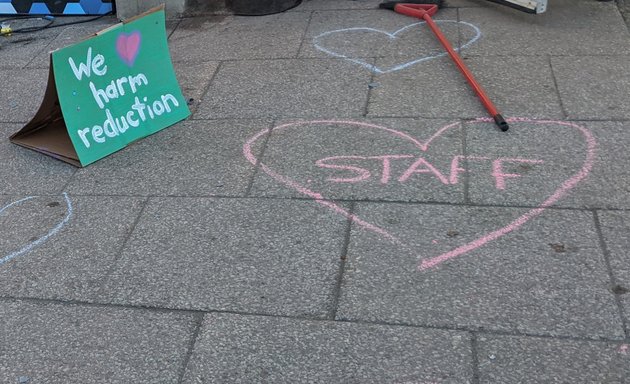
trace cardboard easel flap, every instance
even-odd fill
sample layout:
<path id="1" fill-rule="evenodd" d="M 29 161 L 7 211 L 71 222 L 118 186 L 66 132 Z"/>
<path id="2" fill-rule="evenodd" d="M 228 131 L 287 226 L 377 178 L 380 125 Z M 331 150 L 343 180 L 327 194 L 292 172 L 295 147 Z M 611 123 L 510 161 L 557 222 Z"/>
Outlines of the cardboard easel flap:
<path id="1" fill-rule="evenodd" d="M 16 144 L 54 157 L 71 164 L 80 166 L 78 156 L 69 137 L 65 126 L 56 88 L 51 55 L 51 62 L 46 90 L 42 103 L 38 111 L 32 119 L 21 129 L 10 137 L 10 141 Z"/>

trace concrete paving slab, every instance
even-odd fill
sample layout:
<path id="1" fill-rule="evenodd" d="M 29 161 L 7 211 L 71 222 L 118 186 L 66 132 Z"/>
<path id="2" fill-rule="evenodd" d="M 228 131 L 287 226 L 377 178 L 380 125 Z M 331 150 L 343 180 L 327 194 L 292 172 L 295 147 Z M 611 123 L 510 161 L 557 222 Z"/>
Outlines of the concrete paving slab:
<path id="1" fill-rule="evenodd" d="M 630 318 L 630 256 L 627 251 L 630 247 L 630 212 L 599 211 L 598 213 L 605 244 L 610 253 L 610 259 L 611 269 L 616 283 L 609 289 L 620 298 L 623 308 L 627 326 L 628 326 Z"/>
<path id="2" fill-rule="evenodd" d="M 342 10 L 355 9 L 359 10 L 366 9 L 375 9 L 384 1 L 378 0 L 302 0 L 301 4 L 288 11 L 291 12 L 316 11 L 321 10 Z"/>
<path id="3" fill-rule="evenodd" d="M 212 118 L 267 118 L 290 117 L 339 117 L 361 116 L 364 111 L 371 75 L 366 71 L 357 71 L 355 66 L 344 61 L 333 59 L 291 59 L 289 60 L 265 60 L 226 62 L 222 63 L 199 108 L 194 117 L 199 119 Z"/>
<path id="4" fill-rule="evenodd" d="M 18 78 L 15 67 L 13 70 L 7 69 L 0 69 L 0 82 L 3 86 L 3 91 L 5 96 L 0 103 L 0 122 L 6 123 L 11 122 L 25 123 L 31 119 L 38 110 L 43 99 L 47 84 L 48 76 L 48 69 L 30 69 L 20 70 L 20 74 Z"/>
<path id="5" fill-rule="evenodd" d="M 104 290 L 104 300 L 115 303 L 174 308 L 231 311 L 286 315 L 324 317 L 330 310 L 345 234 L 346 222 L 345 218 L 328 214 L 328 209 L 307 201 L 238 199 L 161 199 L 151 199 Z"/>
<path id="6" fill-rule="evenodd" d="M 596 208 L 618 208 L 623 209 L 630 208 L 629 198 L 630 194 L 630 156 L 626 148 L 630 145 L 627 132 L 630 125 L 626 122 L 578 122 L 578 124 L 589 129 L 596 140 L 597 146 L 595 159 L 592 170 L 588 177 L 563 199 L 558 202 L 559 206 L 585 207 Z"/>
<path id="7" fill-rule="evenodd" d="M 313 13 L 299 57 L 346 57 L 354 60 L 375 57 L 391 57 L 396 59 L 409 61 L 426 56 L 432 56 L 443 52 L 441 45 L 423 21 L 388 10 L 382 9 L 371 10 L 323 11 Z M 457 46 L 459 39 L 459 26 L 457 22 L 457 9 L 445 9 L 434 17 L 445 36 Z"/>
<path id="8" fill-rule="evenodd" d="M 202 17 L 197 17 L 179 20 L 173 31 L 169 36 L 169 49 L 173 62 L 182 61 L 186 61 L 184 56 L 191 54 L 195 55 L 199 62 L 203 62 L 202 52 L 199 52 L 199 44 L 205 40 L 200 37 L 209 33 L 210 30 L 216 27 L 229 24 L 232 17 L 223 15 L 210 15 Z"/>
<path id="9" fill-rule="evenodd" d="M 242 156 L 242 146 L 245 140 L 256 131 L 269 127 L 269 123 L 249 120 L 237 121 L 189 121 L 178 124 L 138 142 L 77 172 L 66 189 L 74 194 L 108 195 L 185 195 L 206 196 L 215 195 L 244 196 L 255 168 Z"/>
<path id="10" fill-rule="evenodd" d="M 381 85 L 372 90 L 368 107 L 368 116 L 381 117 L 391 117 L 418 116 L 430 118 L 475 118 L 489 115 L 479 99 L 450 58 L 442 57 L 411 66 L 396 72 L 378 75 L 372 80 Z M 538 57 L 512 57 L 499 60 L 489 58 L 472 58 L 465 61 L 467 65 L 497 108 L 505 117 L 514 116 L 523 116 L 535 118 L 562 118 L 563 116 L 550 67 L 547 59 Z M 401 63 L 388 59 L 376 59 L 377 67 L 390 68 Z M 524 71 L 533 66 L 537 67 L 538 77 L 523 76 Z"/>
<path id="11" fill-rule="evenodd" d="M 630 375 L 630 353 L 625 352 L 628 345 L 623 343 L 558 340 L 545 338 L 497 336 L 483 335 L 479 337 L 479 383 L 565 383 L 578 381 L 584 383 L 624 383 Z"/>
<path id="12" fill-rule="evenodd" d="M 222 314 L 207 314 L 184 379 L 184 383 L 215 382 L 326 383 L 470 383 L 472 379 L 471 356 L 469 337 L 467 333 L 391 326 L 350 324 L 324 321 L 309 321 L 279 318 Z"/>
<path id="13" fill-rule="evenodd" d="M 355 212 L 357 217 L 379 229 L 381 233 L 364 225 L 355 224 L 352 229 L 337 319 L 342 320 L 380 321 L 453 328 L 476 329 L 543 335 L 597 338 L 623 339 L 624 333 L 614 296 L 609 290 L 610 282 L 591 212 L 559 210 L 548 211 L 518 227 L 515 221 L 527 213 L 525 209 L 483 208 L 431 205 L 358 203 Z M 496 231 L 509 232 L 500 237 Z"/>
<path id="14" fill-rule="evenodd" d="M 614 2 L 606 2 L 586 0 L 556 0 L 549 3 L 547 12 L 536 15 L 526 13 L 503 6 L 492 4 L 478 8 L 463 8 L 459 10 L 460 20 L 475 24 L 481 31 L 483 37 L 464 54 L 468 56 L 535 56 L 539 55 L 566 56 L 620 54 L 630 54 L 630 34 Z M 540 68 L 532 67 L 528 72 L 530 78 L 535 77 Z"/>
<path id="15" fill-rule="evenodd" d="M 301 189 L 275 178 L 272 172 L 285 176 L 311 191 L 332 199 L 415 201 L 464 202 L 464 183 L 449 184 L 449 171 L 454 157 L 462 155 L 463 142 L 461 124 L 439 120 L 407 119 L 384 119 L 366 120 L 362 119 L 358 121 L 330 123 L 278 122 L 266 146 L 265 152 L 261 160 L 264 167 L 255 175 L 251 196 L 310 197 Z M 450 128 L 431 138 L 450 123 Z M 428 147 L 423 146 L 428 141 Z"/>
<path id="16" fill-rule="evenodd" d="M 46 47 L 61 33 L 61 29 L 51 29 L 43 31 L 23 34 L 18 33 L 8 37 L 3 35 L 0 41 L 0 71 L 8 70 L 15 74 L 17 70 L 23 68 L 34 59 L 33 58 L 41 53 L 46 51 Z M 11 23 L 12 28 L 22 28 L 43 24 L 34 22 L 24 23 Z M 6 84 L 2 74 L 0 74 L 1 84 Z M 15 78 L 14 74 L 13 76 L 9 78 Z"/>
<path id="17" fill-rule="evenodd" d="M 50 53 L 58 49 L 64 48 L 82 41 L 92 36 L 98 32 L 118 23 L 118 20 L 113 17 L 107 17 L 102 19 L 84 24 L 59 28 L 60 33 L 53 39 L 50 42 L 43 51 L 38 54 L 31 60 L 27 66 L 27 68 L 48 68 L 50 63 Z M 64 20 L 59 23 L 65 22 Z"/>
<path id="18" fill-rule="evenodd" d="M 445 8 L 452 7 L 476 7 L 491 6 L 491 3 L 490 5 L 483 1 L 475 0 L 445 0 L 443 4 Z"/>
<path id="19" fill-rule="evenodd" d="M 466 125 L 467 156 L 487 157 L 482 161 L 475 159 L 468 162 L 463 173 L 469 180 L 469 197 L 471 202 L 477 204 L 538 206 L 555 194 L 560 193 L 552 204 L 556 206 L 578 208 L 629 208 L 630 187 L 628 170 L 630 165 L 630 159 L 625 148 L 629 145 L 627 134 L 629 124 L 620 122 L 576 122 L 571 126 L 548 123 L 519 122 L 512 124 L 512 128 L 506 133 L 499 132 L 489 123 Z M 581 129 L 593 138 L 592 167 L 588 168 L 589 148 L 586 137 Z M 493 168 L 499 160 L 501 171 L 495 177 Z M 573 188 L 563 188 L 564 183 L 570 181 Z M 583 178 L 575 176 L 588 169 Z M 504 181 L 504 189 L 498 189 L 500 181 Z M 512 174 L 504 179 L 500 174 Z"/>
<path id="20" fill-rule="evenodd" d="M 4 181 L 0 185 L 0 194 L 37 194 L 60 193 L 75 171 L 75 167 L 66 164 L 47 156 L 10 143 L 8 137 L 21 129 L 22 124 L 0 123 L 0 163 L 4 165 L 0 170 L 0 179 Z"/>
<path id="21" fill-rule="evenodd" d="M 24 197 L 1 197 L 0 208 L 16 202 L 0 214 L 0 227 L 3 234 L 0 244 L 0 295 L 8 297 L 29 297 L 66 300 L 89 300 L 97 294 L 101 282 L 118 255 L 140 212 L 142 200 L 123 197 L 83 197 L 62 195 L 37 197 L 20 202 Z"/>
<path id="22" fill-rule="evenodd" d="M 60 383 L 116 383 L 147 382 L 176 383 L 181 370 L 194 326 L 193 315 L 186 314 L 115 308 L 91 307 L 17 301 L 1 301 L 0 312 L 3 322 L 0 334 L 0 348 L 3 357 L 0 361 L 0 373 L 4 383 Z"/>
<path id="23" fill-rule="evenodd" d="M 224 19 L 216 25 L 203 19 L 186 19 L 182 21 L 169 40 L 169 47 L 174 61 L 240 60 L 245 59 L 291 58 L 296 57 L 310 17 L 309 13 L 295 12 L 288 12 L 271 15 L 255 17 L 232 16 Z M 202 30 L 198 28 L 199 23 L 206 25 Z M 190 29 L 194 29 L 194 34 L 190 34 Z"/>
<path id="24" fill-rule="evenodd" d="M 630 118 L 630 106 L 628 102 L 628 94 L 627 90 L 630 85 L 630 69 L 627 64 L 630 59 L 630 56 L 590 56 L 574 58 L 564 57 L 551 58 L 554 72 L 563 106 L 570 119 L 577 119 L 592 120 L 603 119 L 610 120 Z M 620 53 L 615 50 L 609 53 Z"/>
<path id="25" fill-rule="evenodd" d="M 196 111 L 207 88 L 218 67 L 219 63 L 217 62 L 191 63 L 181 62 L 176 62 L 174 65 L 174 69 L 181 89 L 184 96 L 188 102 L 189 107 L 192 112 Z"/>

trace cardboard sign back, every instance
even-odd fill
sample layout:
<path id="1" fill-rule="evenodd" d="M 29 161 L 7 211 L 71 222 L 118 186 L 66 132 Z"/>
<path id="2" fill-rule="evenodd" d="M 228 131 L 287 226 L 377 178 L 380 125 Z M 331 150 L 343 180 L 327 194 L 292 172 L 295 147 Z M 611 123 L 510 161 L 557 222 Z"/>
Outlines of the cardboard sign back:
<path id="1" fill-rule="evenodd" d="M 22 129 L 10 137 L 10 141 L 16 144 L 48 155 L 76 166 L 81 166 L 78 156 L 68 134 L 63 117 L 55 84 L 54 74 L 51 60 L 47 86 L 44 98 L 38 111 L 31 121 L 25 125 Z"/>
<path id="2" fill-rule="evenodd" d="M 77 166 L 85 166 L 127 146 L 131 143 L 154 133 L 188 117 L 190 112 L 177 82 L 168 51 L 163 7 L 158 7 L 144 14 L 101 31 L 91 38 L 52 53 L 50 70 L 46 94 L 39 110 L 32 120 L 10 139 L 14 143 L 49 155 Z"/>

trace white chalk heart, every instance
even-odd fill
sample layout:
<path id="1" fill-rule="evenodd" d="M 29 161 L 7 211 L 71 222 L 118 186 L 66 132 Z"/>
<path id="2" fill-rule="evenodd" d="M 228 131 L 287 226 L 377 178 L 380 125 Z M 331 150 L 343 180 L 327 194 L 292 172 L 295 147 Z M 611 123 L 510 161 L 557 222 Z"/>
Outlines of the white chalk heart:
<path id="1" fill-rule="evenodd" d="M 421 154 L 427 151 L 432 143 L 450 129 L 459 126 L 459 121 L 442 127 L 434 134 L 423 142 L 418 140 L 403 132 L 383 126 L 361 122 L 329 120 L 317 120 L 315 121 L 305 121 L 285 124 L 258 132 L 244 144 L 243 152 L 248 161 L 254 166 L 258 165 L 263 172 L 277 181 L 298 192 L 312 199 L 316 202 L 349 219 L 354 223 L 365 230 L 370 231 L 395 244 L 409 248 L 404 241 L 389 231 L 365 220 L 326 198 L 319 192 L 312 190 L 287 176 L 279 173 L 255 157 L 252 151 L 252 145 L 258 140 L 274 131 L 331 125 L 384 132 L 394 139 L 407 141 L 419 150 Z M 596 154 L 596 142 L 591 132 L 586 128 L 570 122 L 543 120 L 535 120 L 524 118 L 509 118 L 508 123 L 523 122 L 542 125 L 557 125 L 570 128 L 579 132 L 585 143 L 585 155 L 582 165 L 578 171 L 560 183 L 558 187 L 535 208 L 531 209 L 511 222 L 492 231 L 480 235 L 475 239 L 451 250 L 435 256 L 422 255 L 418 270 L 426 270 L 437 266 L 446 261 L 465 254 L 520 228 L 524 224 L 538 216 L 564 196 L 589 174 L 592 168 Z M 493 119 L 479 118 L 474 123 L 492 123 Z"/>
<path id="2" fill-rule="evenodd" d="M 18 249 L 6 255 L 0 257 L 0 266 L 14 259 L 27 253 L 45 242 L 60 231 L 68 222 L 72 216 L 73 210 L 71 201 L 66 193 L 63 194 L 66 206 L 66 213 L 62 220 L 59 222 L 44 235 L 22 246 Z M 26 202 L 35 198 L 31 196 L 13 202 L 0 209 L 0 216 L 7 215 L 18 206 Z"/>
<path id="3" fill-rule="evenodd" d="M 380 68 L 367 62 L 361 58 L 353 57 L 347 53 L 341 52 L 325 47 L 324 38 L 339 34 L 346 34 L 350 32 L 366 32 L 369 34 L 378 34 L 386 36 L 389 41 L 399 39 L 399 35 L 416 27 L 423 27 L 426 23 L 425 21 L 408 25 L 392 33 L 374 28 L 366 27 L 359 27 L 342 29 L 325 32 L 315 37 L 313 41 L 315 48 L 325 53 L 335 57 L 342 58 L 365 67 L 371 71 L 379 74 L 383 74 L 401 70 L 416 64 L 448 55 L 446 51 L 433 55 L 421 57 L 387 68 Z M 436 24 L 443 24 L 454 23 L 466 26 L 470 28 L 474 31 L 474 36 L 465 43 L 459 48 L 455 48 L 456 51 L 466 48 L 478 40 L 481 35 L 479 28 L 472 24 L 463 21 L 447 20 L 434 20 Z"/>

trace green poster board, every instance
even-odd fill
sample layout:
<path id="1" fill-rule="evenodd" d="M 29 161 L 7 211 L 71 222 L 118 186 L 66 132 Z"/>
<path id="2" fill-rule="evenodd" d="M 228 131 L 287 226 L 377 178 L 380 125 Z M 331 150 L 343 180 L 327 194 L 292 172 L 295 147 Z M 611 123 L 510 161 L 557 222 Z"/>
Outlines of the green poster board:
<path id="1" fill-rule="evenodd" d="M 159 7 L 128 21 L 111 27 L 82 42 L 56 51 L 51 54 L 51 66 L 47 91 L 42 105 L 33 120 L 11 138 L 13 142 L 48 154 L 78 166 L 85 166 L 125 147 L 129 144 L 163 129 L 189 116 L 190 112 L 177 82 L 170 58 L 166 38 L 164 7 Z"/>

